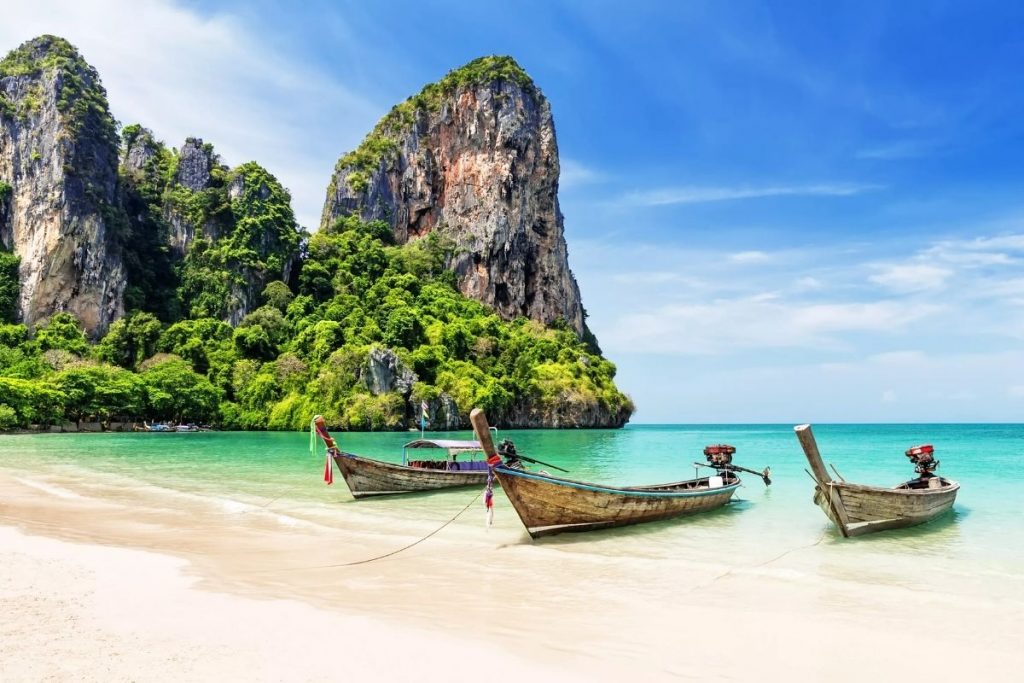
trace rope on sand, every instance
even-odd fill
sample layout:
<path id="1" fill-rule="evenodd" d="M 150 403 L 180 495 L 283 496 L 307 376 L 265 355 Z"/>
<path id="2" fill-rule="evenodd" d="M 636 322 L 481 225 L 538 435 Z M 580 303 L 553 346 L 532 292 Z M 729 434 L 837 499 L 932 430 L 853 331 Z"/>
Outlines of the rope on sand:
<path id="1" fill-rule="evenodd" d="M 775 562 L 792 553 L 797 551 L 814 547 L 818 545 L 826 538 L 827 532 L 823 532 L 819 538 L 812 543 L 794 547 L 786 550 L 772 558 L 750 566 L 741 569 L 749 570 L 760 568 Z M 737 569 L 730 569 L 716 576 L 709 581 L 691 588 L 691 592 L 697 590 L 708 587 L 721 579 L 733 574 Z"/>
<path id="2" fill-rule="evenodd" d="M 474 496 L 467 505 L 440 526 L 424 536 L 411 543 L 396 550 L 377 556 L 361 560 L 350 562 L 302 567 L 297 567 L 276 569 L 256 570 L 260 572 L 293 571 L 345 567 L 360 565 L 369 563 L 390 557 L 405 551 L 425 541 L 438 533 L 452 523 L 468 510 L 479 499 L 483 492 L 482 491 Z"/>

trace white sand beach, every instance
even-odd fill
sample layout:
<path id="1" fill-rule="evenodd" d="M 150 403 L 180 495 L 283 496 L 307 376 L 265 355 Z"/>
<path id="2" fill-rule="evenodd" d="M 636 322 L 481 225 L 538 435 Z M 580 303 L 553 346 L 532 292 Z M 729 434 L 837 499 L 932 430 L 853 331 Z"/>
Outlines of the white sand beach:
<path id="1" fill-rule="evenodd" d="M 808 566 L 800 548 L 762 566 L 728 566 L 728 548 L 723 548 L 723 566 L 579 552 L 578 541 L 563 545 L 528 544 L 507 533 L 488 534 L 476 524 L 450 527 L 427 542 L 392 558 L 350 567 L 325 567 L 385 553 L 414 539 L 422 527 L 412 523 L 406 535 L 372 533 L 349 505 L 337 513 L 351 515 L 352 530 L 340 531 L 286 521 L 265 510 L 219 511 L 201 501 L 173 510 L 142 505 L 140 492 L 103 493 L 45 476 L 0 470 L 0 681 L 365 680 L 794 680 L 999 680 L 1024 663 L 1020 595 L 963 594 L 911 580 L 905 585 L 872 585 L 835 567 Z"/>

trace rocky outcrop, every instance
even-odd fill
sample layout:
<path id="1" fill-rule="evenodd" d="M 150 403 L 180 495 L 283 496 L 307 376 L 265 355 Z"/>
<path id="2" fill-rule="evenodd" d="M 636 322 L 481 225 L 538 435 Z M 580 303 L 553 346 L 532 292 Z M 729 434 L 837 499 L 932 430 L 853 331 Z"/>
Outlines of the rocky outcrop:
<path id="1" fill-rule="evenodd" d="M 379 395 L 391 392 L 396 392 L 407 398 L 410 394 L 416 378 L 415 374 L 401 362 L 395 352 L 389 349 L 374 347 L 369 352 L 366 363 L 361 373 L 360 379 L 372 394 Z"/>
<path id="2" fill-rule="evenodd" d="M 186 140 L 179 153 L 178 160 L 178 167 L 175 179 L 178 184 L 194 192 L 198 192 L 210 186 L 211 176 L 212 171 L 217 162 L 211 145 L 204 145 L 202 139 L 189 137 Z"/>
<path id="3" fill-rule="evenodd" d="M 123 217 L 116 202 L 118 138 L 99 77 L 70 44 L 60 38 L 44 36 L 25 43 L 0 62 L 0 181 L 10 186 L 9 205 L 0 227 L 0 240 L 21 258 L 19 315 L 30 328 L 59 310 L 73 313 L 91 336 L 99 336 L 123 311 L 122 297 L 126 284 L 120 249 L 115 233 Z"/>
<path id="4" fill-rule="evenodd" d="M 330 185 L 321 223 L 326 228 L 338 217 L 355 213 L 365 220 L 379 219 L 388 222 L 399 244 L 436 231 L 452 245 L 448 266 L 456 273 L 461 292 L 494 308 L 504 318 L 527 317 L 547 324 L 562 319 L 580 335 L 586 331 L 578 286 L 569 268 L 562 218 L 558 202 L 559 158 L 550 105 L 522 69 L 509 57 L 487 57 L 472 62 L 393 109 L 357 150 L 340 159 Z"/>

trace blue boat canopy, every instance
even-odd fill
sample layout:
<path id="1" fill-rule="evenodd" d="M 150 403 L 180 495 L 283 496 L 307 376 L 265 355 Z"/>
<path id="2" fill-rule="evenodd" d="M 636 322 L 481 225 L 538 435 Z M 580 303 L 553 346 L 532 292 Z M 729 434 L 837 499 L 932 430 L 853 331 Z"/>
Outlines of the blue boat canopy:
<path id="1" fill-rule="evenodd" d="M 473 440 L 447 440 L 420 439 L 407 443 L 404 448 L 408 449 L 429 448 L 437 448 L 451 450 L 481 450 L 480 442 Z"/>

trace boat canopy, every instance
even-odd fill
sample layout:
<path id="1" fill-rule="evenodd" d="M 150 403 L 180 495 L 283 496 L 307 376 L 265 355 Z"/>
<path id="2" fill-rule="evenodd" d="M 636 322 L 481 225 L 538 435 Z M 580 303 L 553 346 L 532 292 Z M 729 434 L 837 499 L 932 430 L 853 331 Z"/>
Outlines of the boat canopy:
<path id="1" fill-rule="evenodd" d="M 481 446 L 479 442 L 474 440 L 447 440 L 419 439 L 408 443 L 403 448 L 408 449 L 431 448 L 437 448 L 449 450 L 481 450 Z"/>

